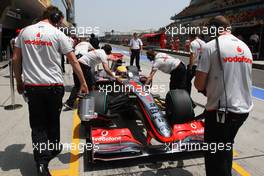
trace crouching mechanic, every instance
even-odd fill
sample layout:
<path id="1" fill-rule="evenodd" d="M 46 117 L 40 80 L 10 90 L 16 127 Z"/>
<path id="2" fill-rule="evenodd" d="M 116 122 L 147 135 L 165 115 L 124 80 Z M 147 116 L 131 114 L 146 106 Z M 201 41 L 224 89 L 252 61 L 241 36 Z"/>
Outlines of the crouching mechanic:
<path id="1" fill-rule="evenodd" d="M 81 69 L 66 35 L 56 28 L 55 26 L 59 25 L 63 19 L 63 13 L 56 7 L 51 6 L 45 10 L 42 17 L 42 21 L 24 28 L 19 35 L 15 44 L 15 48 L 13 57 L 14 69 L 17 85 L 17 91 L 21 94 L 25 93 L 28 98 L 29 116 L 30 125 L 32 132 L 32 137 L 34 158 L 37 165 L 37 171 L 39 176 L 49 176 L 51 175 L 48 168 L 49 161 L 61 152 L 60 141 L 60 116 L 62 105 L 62 100 L 64 93 L 63 80 L 63 76 L 61 68 L 61 55 L 60 51 L 68 57 L 68 59 L 80 81 L 80 91 L 84 93 L 88 93 L 88 88 Z"/>
<path id="2" fill-rule="evenodd" d="M 220 29 L 216 31 L 222 31 L 217 38 L 205 44 L 202 53 L 201 58 L 198 62 L 195 81 L 194 83 L 196 88 L 207 96 L 207 101 L 205 115 L 205 133 L 204 135 L 206 144 L 213 144 L 218 147 L 216 151 L 209 150 L 205 152 L 205 160 L 206 176 L 232 176 L 233 145 L 235 137 L 239 129 L 248 116 L 253 106 L 251 93 L 252 87 L 252 80 L 251 76 L 252 70 L 252 55 L 247 45 L 243 42 L 231 34 L 230 29 L 230 24 L 226 18 L 222 16 L 218 16 L 210 21 L 211 26 Z"/>
<path id="3" fill-rule="evenodd" d="M 177 89 L 185 89 L 186 91 L 186 68 L 182 61 L 177 58 L 173 58 L 173 57 L 167 54 L 163 53 L 157 53 L 153 50 L 151 49 L 147 51 L 147 58 L 151 61 L 153 61 L 152 69 L 145 84 L 148 85 L 152 80 L 157 70 L 161 70 L 163 72 L 171 75 L 170 79 L 170 83 L 169 86 L 170 90 Z"/>
<path id="4" fill-rule="evenodd" d="M 95 89 L 95 78 L 94 74 L 96 66 L 102 63 L 103 67 L 107 74 L 113 78 L 113 79 L 117 79 L 117 81 L 121 82 L 120 79 L 116 78 L 114 78 L 114 76 L 109 67 L 108 66 L 107 59 L 108 61 L 108 56 L 111 54 L 112 48 L 110 45 L 107 44 L 103 46 L 102 49 L 93 50 L 85 54 L 80 58 L 78 60 L 82 69 L 86 81 L 88 85 L 90 91 Z M 72 91 L 70 96 L 66 102 L 65 105 L 68 109 L 69 107 L 73 108 L 74 103 L 77 97 L 77 93 Z M 74 73 L 74 80 L 76 88 L 78 89 L 80 85 L 76 75 Z"/>

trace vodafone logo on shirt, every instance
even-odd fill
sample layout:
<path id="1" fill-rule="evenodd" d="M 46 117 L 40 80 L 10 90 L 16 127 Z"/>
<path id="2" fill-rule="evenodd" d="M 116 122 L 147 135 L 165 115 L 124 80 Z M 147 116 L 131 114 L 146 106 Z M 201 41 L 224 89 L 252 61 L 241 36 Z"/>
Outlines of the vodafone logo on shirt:
<path id="1" fill-rule="evenodd" d="M 246 63 L 252 64 L 252 59 L 250 58 L 245 57 L 244 54 L 244 50 L 240 47 L 238 46 L 236 49 L 236 51 L 238 55 L 239 56 L 232 57 L 228 57 L 224 58 L 224 63 L 230 62 L 230 63 L 234 62 L 235 63 L 243 63 L 241 62 Z"/>
<path id="2" fill-rule="evenodd" d="M 237 49 L 237 51 L 239 55 L 243 55 L 244 54 L 244 50 L 242 49 L 238 46 Z"/>
<path id="3" fill-rule="evenodd" d="M 38 32 L 36 35 L 36 39 L 34 40 L 25 40 L 24 43 L 30 45 L 46 46 L 51 46 L 53 45 L 52 42 L 48 41 L 41 40 L 41 39 L 43 35 L 41 32 Z"/>

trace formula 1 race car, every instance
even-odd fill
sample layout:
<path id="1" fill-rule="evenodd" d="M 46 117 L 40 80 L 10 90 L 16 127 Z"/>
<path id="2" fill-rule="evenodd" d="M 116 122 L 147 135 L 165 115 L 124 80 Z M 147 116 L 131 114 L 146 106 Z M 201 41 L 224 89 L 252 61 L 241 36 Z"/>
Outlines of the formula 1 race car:
<path id="1" fill-rule="evenodd" d="M 191 100 L 188 94 L 185 90 L 172 90 L 168 92 L 165 99 L 160 98 L 160 96 L 151 94 L 148 86 L 145 86 L 146 77 L 140 74 L 135 66 L 122 66 L 122 55 L 116 54 L 114 58 L 111 69 L 116 75 L 123 79 L 122 83 L 107 77 L 99 71 L 96 74 L 97 91 L 92 92 L 79 100 L 78 114 L 85 128 L 85 134 L 87 143 L 91 144 L 95 147 L 91 150 L 86 151 L 88 162 L 94 162 L 98 160 L 105 161 L 126 159 L 165 154 L 172 155 L 181 152 L 188 153 L 196 149 L 191 149 L 185 145 L 194 144 L 196 147 L 203 142 L 204 127 L 204 123 L 201 119 L 197 119 L 194 114 Z"/>

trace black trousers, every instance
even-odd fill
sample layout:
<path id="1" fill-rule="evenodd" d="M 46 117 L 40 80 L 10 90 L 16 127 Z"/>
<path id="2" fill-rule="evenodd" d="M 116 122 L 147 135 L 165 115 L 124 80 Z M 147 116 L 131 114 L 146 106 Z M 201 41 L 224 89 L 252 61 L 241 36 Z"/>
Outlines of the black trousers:
<path id="1" fill-rule="evenodd" d="M 74 72 L 73 75 L 74 85 L 72 89 L 69 97 L 67 101 L 66 100 L 67 105 L 71 106 L 72 108 L 74 105 L 74 103 L 77 97 L 78 93 L 80 89 L 80 83 L 78 77 Z M 93 74 L 90 67 L 81 63 L 80 64 L 81 68 L 85 79 L 89 89 L 90 92 L 95 84 L 94 76 Z"/>
<path id="2" fill-rule="evenodd" d="M 37 164 L 48 164 L 51 159 L 53 158 L 53 154 L 61 150 L 60 145 L 60 116 L 62 105 L 62 99 L 64 95 L 64 86 L 49 86 L 45 87 L 29 86 L 24 87 L 26 91 L 26 95 L 28 98 L 29 116 L 30 128 L 31 126 L 32 139 L 34 158 Z"/>
<path id="3" fill-rule="evenodd" d="M 226 118 L 225 123 L 221 123 L 217 122 L 216 115 L 216 111 L 205 112 L 206 117 L 205 120 L 205 133 L 204 135 L 205 139 L 205 143 L 210 144 L 215 144 L 220 145 L 224 144 L 225 146 L 229 145 L 230 147 L 225 148 L 225 150 L 219 149 L 215 153 L 209 150 L 205 152 L 205 160 L 206 176 L 232 176 L 232 172 L 233 150 L 233 145 L 235 137 L 239 129 L 247 118 L 249 113 L 243 114 L 237 114 L 229 112 Z"/>
<path id="4" fill-rule="evenodd" d="M 169 88 L 170 86 L 170 90 L 179 89 L 185 89 L 185 90 L 187 89 L 186 82 L 186 76 L 187 76 L 185 65 L 183 63 L 179 63 L 181 64 L 169 74 L 171 74 Z"/>
<path id="5" fill-rule="evenodd" d="M 139 71 L 140 69 L 140 49 L 133 49 L 131 50 L 131 54 L 130 65 L 133 66 L 134 62 L 135 57 L 136 59 L 136 65 Z"/>
<path id="6" fill-rule="evenodd" d="M 193 67 L 191 68 L 190 69 L 188 64 L 187 75 L 187 90 L 189 94 L 190 95 L 191 95 L 192 81 L 193 77 L 194 78 L 196 71 L 197 66 L 195 65 L 191 66 Z"/>

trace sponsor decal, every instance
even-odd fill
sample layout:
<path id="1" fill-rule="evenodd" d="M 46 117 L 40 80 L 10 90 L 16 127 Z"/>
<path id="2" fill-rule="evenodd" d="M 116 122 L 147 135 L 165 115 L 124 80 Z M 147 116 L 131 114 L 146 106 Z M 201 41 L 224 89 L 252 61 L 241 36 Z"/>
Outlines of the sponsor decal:
<path id="1" fill-rule="evenodd" d="M 237 51 L 239 55 L 243 55 L 244 54 L 244 50 L 242 49 L 238 46 L 237 49 Z"/>
<path id="2" fill-rule="evenodd" d="M 101 136 L 97 137 L 92 137 L 92 140 L 95 142 L 112 142 L 121 141 L 121 137 L 120 136 L 114 137 L 108 136 L 109 132 L 106 130 L 104 130 L 101 132 Z"/>
<path id="3" fill-rule="evenodd" d="M 233 63 L 231 62 L 238 63 L 243 63 L 241 62 L 246 63 L 252 64 L 252 59 L 250 58 L 248 58 L 244 56 L 238 57 L 240 56 L 237 56 L 233 57 L 228 57 L 224 58 L 224 63 L 228 63 L 226 62 Z"/>
<path id="4" fill-rule="evenodd" d="M 244 50 L 239 46 L 237 46 L 236 51 L 237 52 L 239 56 L 232 57 L 228 57 L 224 58 L 224 63 L 228 62 L 230 63 L 234 62 L 235 63 L 247 63 L 252 64 L 252 58 L 248 58 L 244 56 Z"/>
<path id="5" fill-rule="evenodd" d="M 202 128 L 195 130 L 191 130 L 192 134 L 196 134 L 195 135 L 199 134 L 203 134 L 204 132 L 204 128 Z"/>
<path id="6" fill-rule="evenodd" d="M 41 32 L 38 32 L 36 35 L 36 39 L 34 40 L 26 40 L 25 39 L 24 44 L 29 45 L 45 46 L 51 46 L 53 45 L 52 42 L 48 41 L 41 40 L 41 39 L 43 35 L 42 36 Z"/>

